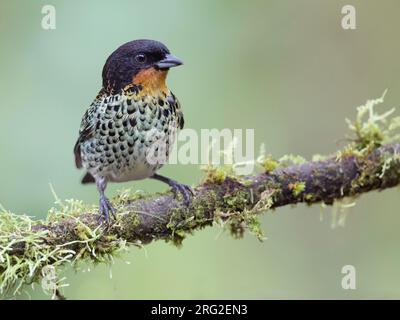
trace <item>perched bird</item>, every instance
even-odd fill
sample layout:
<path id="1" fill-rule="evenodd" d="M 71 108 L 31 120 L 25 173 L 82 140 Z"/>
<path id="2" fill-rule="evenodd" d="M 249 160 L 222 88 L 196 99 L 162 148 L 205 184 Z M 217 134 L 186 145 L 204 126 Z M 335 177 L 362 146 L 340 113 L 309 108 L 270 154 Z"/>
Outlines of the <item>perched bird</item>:
<path id="1" fill-rule="evenodd" d="M 169 185 L 175 194 L 182 194 L 184 201 L 189 202 L 192 191 L 190 187 L 179 183 L 171 179 L 156 173 L 168 158 L 170 148 L 173 142 L 177 129 L 183 129 L 184 119 L 180 104 L 176 97 L 168 88 L 166 84 L 167 74 L 170 68 L 181 65 L 182 61 L 172 55 L 166 46 L 158 41 L 148 40 L 135 40 L 124 44 L 115 50 L 108 58 L 102 70 L 103 85 L 97 96 L 84 115 L 82 120 L 78 139 L 74 148 L 75 160 L 77 168 L 84 168 L 87 172 L 81 183 L 96 183 L 100 196 L 99 209 L 108 222 L 110 213 L 115 217 L 116 212 L 105 194 L 105 190 L 108 182 L 123 182 L 148 178 L 159 180 Z M 160 157 L 164 161 L 157 161 Z"/>

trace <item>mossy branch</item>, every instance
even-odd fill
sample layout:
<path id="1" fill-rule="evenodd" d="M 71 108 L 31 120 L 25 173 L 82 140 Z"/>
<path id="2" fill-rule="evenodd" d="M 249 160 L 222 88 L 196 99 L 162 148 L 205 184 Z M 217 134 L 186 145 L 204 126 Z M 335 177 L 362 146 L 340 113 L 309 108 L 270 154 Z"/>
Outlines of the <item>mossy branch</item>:
<path id="1" fill-rule="evenodd" d="M 400 144 L 392 144 L 380 147 L 363 156 L 347 155 L 338 159 L 334 157 L 323 161 L 309 162 L 284 168 L 277 168 L 271 172 L 239 178 L 227 175 L 221 180 L 212 173 L 205 178 L 204 182 L 194 189 L 194 196 L 190 205 L 186 207 L 182 201 L 173 197 L 170 193 L 139 197 L 135 196 L 117 200 L 114 203 L 120 213 L 117 220 L 108 227 L 99 225 L 100 216 L 96 213 L 84 213 L 78 216 L 47 223 L 39 223 L 33 226 L 32 231 L 45 232 L 44 242 L 54 247 L 71 243 L 66 247 L 78 253 L 86 243 L 78 242 L 84 238 L 85 230 L 79 227 L 82 223 L 91 230 L 102 229 L 101 235 L 96 241 L 105 249 L 117 239 L 137 244 L 146 244 L 155 240 L 167 240 L 179 244 L 186 234 L 203 227 L 212 225 L 216 220 L 235 224 L 231 229 L 246 227 L 251 216 L 270 209 L 303 202 L 309 204 L 320 202 L 330 205 L 336 200 L 346 197 L 354 197 L 372 190 L 383 190 L 400 184 L 400 156 L 383 172 L 385 163 L 400 153 Z M 23 253 L 25 248 L 21 244 L 14 247 L 15 254 Z M 295 190 L 300 185 L 300 190 Z"/>
<path id="2" fill-rule="evenodd" d="M 209 168 L 203 182 L 194 189 L 194 194 L 190 206 L 185 206 L 180 199 L 176 199 L 169 193 L 146 195 L 126 191 L 119 194 L 112 202 L 119 212 L 117 219 L 108 226 L 100 222 L 97 206 L 88 207 L 79 201 L 69 200 L 63 202 L 57 199 L 58 208 L 51 209 L 45 221 L 33 220 L 26 216 L 16 215 L 4 210 L 0 215 L 0 294 L 15 294 L 23 284 L 36 281 L 43 277 L 44 267 L 56 268 L 65 264 L 88 260 L 109 263 L 128 243 L 140 246 L 156 240 L 165 240 L 180 245 L 185 236 L 197 230 L 215 223 L 227 226 L 234 237 L 241 237 L 247 229 L 261 239 L 263 237 L 258 218 L 261 212 L 289 204 L 304 203 L 311 204 L 321 202 L 329 205 L 345 197 L 356 197 L 366 192 L 394 187 L 400 184 L 400 145 L 398 137 L 391 132 L 400 128 L 399 118 L 386 121 L 389 114 L 379 118 L 372 110 L 379 99 L 367 102 L 366 106 L 360 106 L 357 120 L 349 125 L 357 135 L 352 143 L 334 156 L 307 162 L 300 157 L 286 156 L 278 161 L 264 156 L 258 158 L 264 172 L 249 176 L 234 176 L 231 171 L 218 168 Z M 59 286 L 53 286 L 52 291 L 57 294 Z M 362 120 L 368 112 L 369 118 Z"/>

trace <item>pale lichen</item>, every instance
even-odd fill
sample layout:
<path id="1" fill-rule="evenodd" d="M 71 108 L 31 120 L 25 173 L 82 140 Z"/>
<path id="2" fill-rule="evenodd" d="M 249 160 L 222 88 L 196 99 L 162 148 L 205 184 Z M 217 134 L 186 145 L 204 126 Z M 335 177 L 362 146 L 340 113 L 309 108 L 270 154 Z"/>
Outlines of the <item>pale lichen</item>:
<path id="1" fill-rule="evenodd" d="M 342 199 L 336 199 L 333 204 L 332 206 L 331 217 L 331 228 L 333 229 L 337 227 L 337 226 L 344 227 L 348 213 L 350 212 L 349 209 L 355 207 L 356 205 L 355 199 L 350 197 L 346 197 Z"/>
<path id="2" fill-rule="evenodd" d="M 395 111 L 395 107 L 389 110 L 380 114 L 381 113 L 376 112 L 375 107 L 383 103 L 387 91 L 386 89 L 380 98 L 369 100 L 363 105 L 357 107 L 357 115 L 354 122 L 346 119 L 350 129 L 355 134 L 355 138 L 350 138 L 353 143 L 352 145 L 356 150 L 361 151 L 370 150 L 371 148 L 378 147 L 384 144 L 399 140 L 400 136 L 399 130 L 400 128 L 400 117 L 391 117 Z"/>
<path id="3" fill-rule="evenodd" d="M 281 157 L 278 161 L 280 165 L 281 166 L 286 167 L 294 165 L 298 165 L 302 164 L 306 162 L 306 159 L 303 157 L 299 155 L 288 154 Z"/>
<path id="4" fill-rule="evenodd" d="M 287 167 L 293 165 L 297 165 L 302 164 L 306 162 L 306 159 L 298 155 L 289 154 L 287 155 L 282 156 L 280 159 L 276 159 L 271 156 L 273 155 L 267 154 L 265 152 L 265 147 L 261 148 L 260 149 L 260 154 L 257 159 L 256 164 L 258 164 L 264 172 L 269 173 L 273 171 L 278 168 L 282 168 Z"/>
<path id="5" fill-rule="evenodd" d="M 54 297 L 59 296 L 59 288 L 66 286 L 64 279 L 59 276 L 64 265 L 72 265 L 75 269 L 79 268 L 78 262 L 86 262 L 111 264 L 114 256 L 119 256 L 126 248 L 126 240 L 104 233 L 101 225 L 94 226 L 79 217 L 83 214 L 97 213 L 96 206 L 85 206 L 82 201 L 72 199 L 61 201 L 52 190 L 55 197 L 55 202 L 57 206 L 50 209 L 45 221 L 35 220 L 25 215 L 15 214 L 0 207 L 0 297 L 15 296 L 19 294 L 23 285 L 38 282 L 50 268 L 56 273 L 50 286 L 42 286 L 44 291 Z M 44 224 L 49 225 L 63 220 L 67 220 L 74 224 L 74 234 L 65 234 L 61 233 L 57 236 L 48 229 L 40 227 Z M 64 239 L 54 238 L 60 236 Z M 61 244 L 53 244 L 56 242 Z"/>

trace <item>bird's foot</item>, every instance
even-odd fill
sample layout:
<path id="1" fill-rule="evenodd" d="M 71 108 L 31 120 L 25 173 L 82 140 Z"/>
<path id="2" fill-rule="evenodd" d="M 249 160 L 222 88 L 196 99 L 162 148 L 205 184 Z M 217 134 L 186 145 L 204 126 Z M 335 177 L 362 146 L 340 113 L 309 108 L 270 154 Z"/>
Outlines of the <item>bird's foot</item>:
<path id="1" fill-rule="evenodd" d="M 187 207 L 190 203 L 191 198 L 194 194 L 192 189 L 190 186 L 183 184 L 181 184 L 173 180 L 171 180 L 170 183 L 171 189 L 173 193 L 175 198 L 177 198 L 179 193 L 180 194 L 181 194 L 183 198 L 183 202 Z"/>
<path id="2" fill-rule="evenodd" d="M 176 198 L 178 194 L 181 194 L 183 198 L 183 202 L 185 206 L 189 206 L 191 198 L 194 194 L 192 189 L 189 185 L 181 184 L 174 180 L 164 176 L 158 174 L 154 174 L 151 178 L 163 182 L 167 184 L 171 187 L 175 197 Z"/>
<path id="3" fill-rule="evenodd" d="M 116 210 L 112 205 L 108 198 L 103 195 L 100 196 L 99 207 L 99 211 L 101 216 L 104 217 L 107 223 L 108 224 L 110 220 L 110 211 L 111 213 L 113 218 L 116 219 Z"/>

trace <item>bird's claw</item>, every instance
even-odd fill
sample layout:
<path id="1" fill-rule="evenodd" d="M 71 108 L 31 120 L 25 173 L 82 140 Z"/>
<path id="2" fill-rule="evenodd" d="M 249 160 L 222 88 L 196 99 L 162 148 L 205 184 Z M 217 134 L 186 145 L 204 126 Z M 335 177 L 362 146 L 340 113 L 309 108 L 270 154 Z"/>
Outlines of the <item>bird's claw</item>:
<path id="1" fill-rule="evenodd" d="M 110 216 L 109 213 L 111 212 L 113 218 L 116 219 L 116 211 L 109 200 L 104 196 L 100 196 L 99 209 L 100 215 L 105 218 L 105 219 L 107 223 L 108 224 L 110 220 Z"/>
<path id="2" fill-rule="evenodd" d="M 171 184 L 172 191 L 174 195 L 175 198 L 177 198 L 178 194 L 181 194 L 183 198 L 183 201 L 186 206 L 190 204 L 191 197 L 194 195 L 193 191 L 191 187 L 187 185 L 178 183 L 179 182 L 174 182 L 176 183 Z"/>

